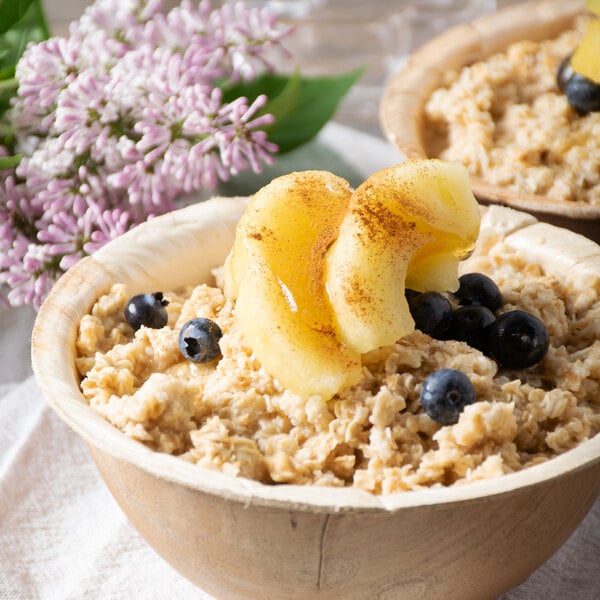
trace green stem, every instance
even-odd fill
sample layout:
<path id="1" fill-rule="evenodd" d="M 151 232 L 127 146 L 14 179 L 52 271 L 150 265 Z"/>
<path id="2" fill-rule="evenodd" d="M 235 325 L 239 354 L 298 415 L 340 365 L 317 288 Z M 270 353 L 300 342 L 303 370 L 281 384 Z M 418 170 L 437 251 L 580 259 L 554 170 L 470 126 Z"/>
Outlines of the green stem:
<path id="1" fill-rule="evenodd" d="M 6 157 L 0 157 L 0 169 L 11 169 L 17 167 L 21 160 L 22 155 L 19 154 Z"/>
<path id="2" fill-rule="evenodd" d="M 15 77 L 3 80 L 0 80 L 0 95 L 7 93 L 5 92 L 14 93 L 18 88 L 18 81 Z"/>
<path id="3" fill-rule="evenodd" d="M 46 15 L 43 6 L 43 2 L 40 0 L 35 0 L 35 2 L 38 6 L 38 12 L 39 10 L 38 19 L 38 25 L 42 31 L 45 39 L 49 38 L 51 34 Z"/>

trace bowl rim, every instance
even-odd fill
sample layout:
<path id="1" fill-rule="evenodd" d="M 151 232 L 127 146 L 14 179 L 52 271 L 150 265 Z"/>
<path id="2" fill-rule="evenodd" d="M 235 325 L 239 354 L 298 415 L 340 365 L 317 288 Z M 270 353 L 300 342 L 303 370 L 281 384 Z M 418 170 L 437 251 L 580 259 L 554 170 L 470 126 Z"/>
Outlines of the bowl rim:
<path id="1" fill-rule="evenodd" d="M 247 198 L 232 198 L 215 198 L 171 212 L 140 225 L 108 243 L 93 256 L 83 259 L 68 270 L 55 285 L 37 314 L 33 330 L 31 351 L 33 371 L 39 388 L 49 405 L 69 427 L 99 451 L 129 463 L 157 477 L 206 493 L 246 504 L 315 512 L 390 511 L 428 506 L 431 511 L 455 503 L 488 501 L 493 496 L 523 492 L 532 486 L 543 485 L 600 462 L 600 434 L 570 450 L 543 463 L 493 479 L 472 482 L 462 485 L 401 492 L 377 496 L 359 489 L 294 485 L 268 485 L 201 467 L 171 455 L 159 453 L 128 437 L 89 407 L 79 389 L 79 379 L 74 362 L 76 326 L 98 296 L 124 277 L 147 279 L 155 274 L 176 278 L 168 254 L 177 252 L 178 244 L 169 245 L 176 238 L 188 244 L 200 244 L 199 238 L 215 230 L 233 240 L 235 226 L 247 203 Z M 127 274 L 121 258 L 131 251 L 146 253 L 159 243 L 162 253 L 150 270 Z M 212 257 L 215 266 L 225 258 L 221 253 Z M 72 360 L 64 360 L 70 353 Z"/>
<path id="2" fill-rule="evenodd" d="M 573 24 L 577 17 L 587 12 L 583 0 L 530 0 L 524 3 L 505 7 L 495 13 L 481 16 L 470 22 L 456 25 L 429 40 L 409 56 L 404 65 L 389 78 L 383 90 L 379 107 L 379 120 L 382 131 L 387 140 L 408 158 L 420 158 L 429 157 L 423 134 L 423 105 L 440 83 L 442 77 L 445 72 L 469 65 L 506 49 L 509 44 L 526 39 L 538 41 L 555 36 L 567 27 Z M 479 176 L 470 175 L 472 190 L 481 203 L 499 203 L 519 210 L 566 217 L 573 219 L 600 219 L 600 207 L 580 202 L 568 202 L 549 199 L 541 195 L 507 189 L 489 183 Z"/>

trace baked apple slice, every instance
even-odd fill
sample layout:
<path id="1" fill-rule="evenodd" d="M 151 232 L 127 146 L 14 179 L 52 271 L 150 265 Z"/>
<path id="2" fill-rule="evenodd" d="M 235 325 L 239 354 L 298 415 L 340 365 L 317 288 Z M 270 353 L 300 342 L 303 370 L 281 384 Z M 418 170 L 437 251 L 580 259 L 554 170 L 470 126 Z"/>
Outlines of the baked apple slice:
<path id="1" fill-rule="evenodd" d="M 411 160 L 375 173 L 353 193 L 348 212 L 341 225 L 339 234 L 327 256 L 326 287 L 335 314 L 338 333 L 344 343 L 359 353 L 365 353 L 381 346 L 391 344 L 414 330 L 414 325 L 405 296 L 405 286 L 420 291 L 455 291 L 458 287 L 458 263 L 470 254 L 478 237 L 480 218 L 479 207 L 471 191 L 467 169 L 461 163 L 430 160 Z"/>
<path id="2" fill-rule="evenodd" d="M 340 224 L 347 211 L 352 189 L 346 180 L 324 171 L 304 171 L 283 176 L 275 179 L 255 194 L 237 227 L 234 246 L 225 264 L 225 294 L 236 301 L 236 317 L 249 345 L 266 370 L 275 377 L 287 388 L 305 397 L 316 394 L 329 398 L 342 388 L 357 382 L 361 374 L 360 355 L 343 344 L 336 334 L 333 313 L 325 292 L 324 268 L 327 250 L 337 236 Z"/>

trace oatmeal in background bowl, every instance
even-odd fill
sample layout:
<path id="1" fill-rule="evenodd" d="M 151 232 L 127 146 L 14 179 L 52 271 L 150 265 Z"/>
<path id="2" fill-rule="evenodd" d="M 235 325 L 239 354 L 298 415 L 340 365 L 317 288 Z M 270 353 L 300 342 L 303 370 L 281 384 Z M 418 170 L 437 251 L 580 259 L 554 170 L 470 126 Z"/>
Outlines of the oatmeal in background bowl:
<path id="1" fill-rule="evenodd" d="M 600 149 L 597 143 L 600 113 L 596 110 L 583 114 L 572 106 L 557 80 L 560 65 L 573 54 L 582 40 L 590 22 L 598 17 L 586 11 L 584 1 L 543 0 L 519 4 L 448 31 L 419 49 L 390 81 L 382 99 L 380 114 L 383 131 L 392 143 L 408 156 L 428 156 L 460 161 L 469 168 L 474 192 L 482 202 L 502 204 L 532 213 L 539 219 L 575 230 L 597 241 L 600 237 Z"/>

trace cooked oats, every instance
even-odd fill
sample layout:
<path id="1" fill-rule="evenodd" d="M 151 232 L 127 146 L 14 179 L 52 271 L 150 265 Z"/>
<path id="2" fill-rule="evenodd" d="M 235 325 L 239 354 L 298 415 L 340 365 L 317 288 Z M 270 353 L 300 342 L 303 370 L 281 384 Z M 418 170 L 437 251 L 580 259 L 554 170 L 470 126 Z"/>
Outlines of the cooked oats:
<path id="1" fill-rule="evenodd" d="M 306 400 L 286 390 L 262 369 L 236 325 L 234 307 L 216 284 L 166 293 L 170 323 L 160 331 L 143 327 L 134 333 L 124 320 L 123 310 L 130 293 L 122 283 L 114 286 L 81 322 L 77 344 L 77 365 L 82 377 L 81 390 L 92 408 L 127 435 L 158 452 L 166 452 L 198 465 L 266 483 L 285 483 L 357 487 L 376 494 L 463 483 L 502 475 L 545 461 L 572 448 L 600 432 L 600 279 L 586 282 L 585 291 L 543 272 L 541 267 L 528 264 L 507 243 L 488 238 L 477 253 L 463 265 L 463 270 L 487 273 L 498 283 L 506 302 L 502 310 L 521 308 L 544 320 L 552 343 L 547 355 L 537 366 L 521 371 L 500 370 L 494 361 L 462 342 L 435 340 L 417 330 L 393 345 L 365 354 L 363 381 L 326 402 L 316 395 Z M 477 392 L 477 402 L 465 408 L 457 424 L 442 426 L 428 417 L 420 408 L 419 395 L 424 378 L 433 371 L 446 366 L 467 372 Z M 223 331 L 221 360 L 205 365 L 184 361 L 178 347 L 178 332 L 185 321 L 198 315 L 216 320 Z"/>

